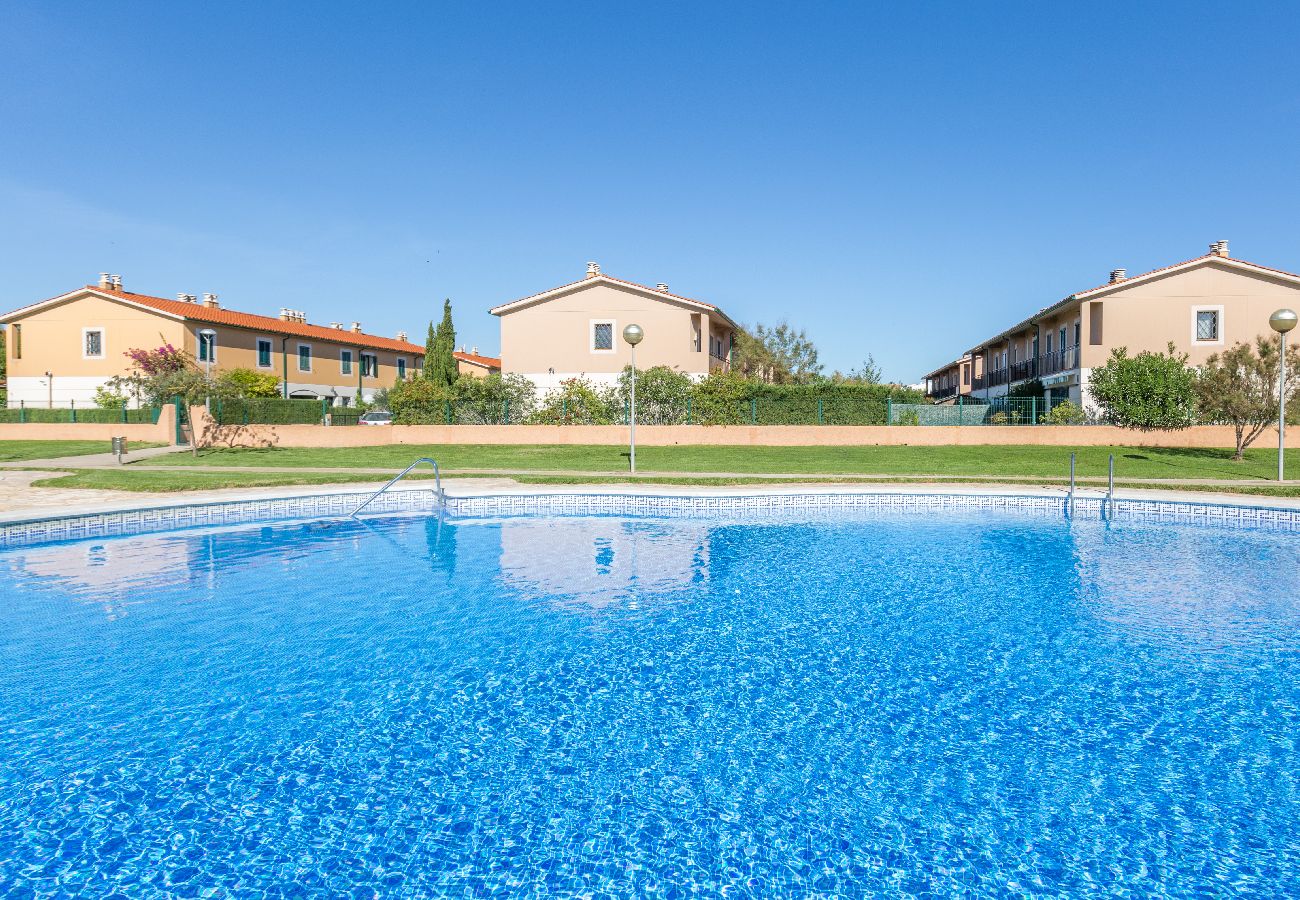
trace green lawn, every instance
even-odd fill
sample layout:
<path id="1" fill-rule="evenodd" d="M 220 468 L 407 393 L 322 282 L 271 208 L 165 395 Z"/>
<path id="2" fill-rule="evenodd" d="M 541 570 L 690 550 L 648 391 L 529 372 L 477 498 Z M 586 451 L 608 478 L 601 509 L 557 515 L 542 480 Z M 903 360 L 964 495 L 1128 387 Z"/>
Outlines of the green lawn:
<path id="1" fill-rule="evenodd" d="M 44 487 L 113 490 L 139 492 L 178 492 L 243 487 L 265 487 L 360 482 L 381 483 L 385 478 L 374 474 L 264 473 L 233 471 L 229 473 L 136 471 L 126 468 L 72 470 L 67 474 L 33 481 L 33 487 Z M 409 475 L 411 479 L 433 478 L 432 472 Z"/>
<path id="2" fill-rule="evenodd" d="M 22 461 L 84 455 L 109 452 L 111 448 L 109 440 L 0 440 L 0 462 Z M 129 444 L 129 449 L 139 449 L 162 445 L 139 443 Z"/>
<path id="3" fill-rule="evenodd" d="M 1232 462 L 1230 450 L 1177 448 L 992 446 L 950 447 L 761 447 L 674 446 L 638 448 L 638 469 L 644 472 L 777 473 L 1059 477 L 1067 474 L 1070 450 L 1077 452 L 1079 476 L 1105 476 L 1108 454 L 1115 454 L 1117 476 L 1128 478 L 1232 478 L 1268 480 L 1275 476 L 1276 451 L 1263 447 L 1250 449 L 1244 462 Z M 309 467 L 375 467 L 399 470 L 421 455 L 433 457 L 443 469 L 548 470 L 613 473 L 627 470 L 627 448 L 603 446 L 567 446 L 392 445 L 388 446 L 337 449 L 211 450 L 197 454 L 174 454 L 150 460 L 151 465 L 179 465 Z M 1289 465 L 1300 475 L 1300 451 L 1288 451 Z"/>
<path id="4" fill-rule="evenodd" d="M 162 493 L 244 487 L 267 487 L 378 482 L 383 478 L 374 474 L 318 473 L 267 473 L 232 470 L 228 472 L 172 472 L 112 468 L 104 469 L 65 470 L 65 474 L 35 481 L 33 486 L 42 487 L 95 489 Z M 685 476 L 672 477 L 651 475 L 635 478 L 637 484 L 674 484 L 692 486 L 725 486 L 833 483 L 837 484 L 902 485 L 924 481 L 920 478 L 901 476 L 868 479 L 849 476 L 834 478 L 781 478 Z M 1157 488 L 1284 497 L 1300 497 L 1300 486 L 1276 486 L 1247 481 L 1240 487 L 1229 488 L 1161 483 L 1121 485 L 1117 490 L 1140 488 Z M 628 476 L 571 476 L 521 475 L 513 479 L 521 484 L 571 485 L 628 484 Z M 971 476 L 964 482 L 1006 486 L 1015 482 L 993 481 Z M 1057 479 L 1052 481 L 1031 483 L 1034 487 L 1062 486 L 1067 482 Z M 434 476 L 430 472 L 417 472 L 407 477 L 426 481 Z M 448 478 L 450 491 L 455 492 L 455 478 Z"/>

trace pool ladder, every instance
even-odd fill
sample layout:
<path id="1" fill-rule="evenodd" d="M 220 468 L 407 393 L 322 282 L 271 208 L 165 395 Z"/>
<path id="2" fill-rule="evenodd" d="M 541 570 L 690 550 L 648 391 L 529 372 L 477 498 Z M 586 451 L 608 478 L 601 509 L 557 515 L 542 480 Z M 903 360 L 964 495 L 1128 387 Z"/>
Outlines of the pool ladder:
<path id="1" fill-rule="evenodd" d="M 442 509 L 446 504 L 446 496 L 441 486 L 439 466 L 437 462 L 431 458 L 423 457 L 416 460 L 382 487 L 371 495 L 353 510 L 349 515 L 353 518 L 357 517 L 358 513 L 391 488 L 420 464 L 427 463 L 433 467 L 435 476 L 435 493 L 438 506 Z"/>

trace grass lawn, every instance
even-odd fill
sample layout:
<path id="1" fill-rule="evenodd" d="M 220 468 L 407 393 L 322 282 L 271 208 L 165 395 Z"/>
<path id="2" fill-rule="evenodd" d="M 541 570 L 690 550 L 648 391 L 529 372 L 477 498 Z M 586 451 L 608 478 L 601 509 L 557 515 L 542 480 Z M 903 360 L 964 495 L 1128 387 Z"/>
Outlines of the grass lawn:
<path id="1" fill-rule="evenodd" d="M 103 469 L 66 470 L 66 474 L 38 480 L 32 484 L 37 487 L 72 488 L 164 493 L 242 487 L 267 487 L 380 482 L 383 476 L 366 474 L 292 472 L 276 473 L 244 472 L 234 469 L 228 472 L 170 472 L 112 468 Z M 846 476 L 831 478 L 803 477 L 780 478 L 685 476 L 645 476 L 634 479 L 636 484 L 668 484 L 704 486 L 776 485 L 785 483 L 824 484 L 902 485 L 926 481 L 922 478 L 902 476 L 869 479 Z M 1116 488 L 1122 495 L 1125 489 L 1148 488 L 1284 497 L 1300 497 L 1300 486 L 1274 487 L 1247 481 L 1239 487 L 1228 488 L 1170 483 L 1128 484 Z M 625 476 L 579 476 L 519 475 L 512 479 L 521 484 L 552 485 L 582 485 L 627 484 L 631 479 Z M 1031 482 L 1034 487 L 1063 487 L 1067 482 L 1059 480 Z M 1007 481 L 991 481 L 977 477 L 968 477 L 962 483 L 1015 484 Z M 434 477 L 430 471 L 409 474 L 408 479 L 428 480 Z M 450 491 L 455 492 L 455 476 L 443 476 Z"/>
<path id="2" fill-rule="evenodd" d="M 84 455 L 109 452 L 111 448 L 109 440 L 0 440 L 0 462 L 22 461 Z M 132 442 L 128 449 L 140 449 L 162 445 Z"/>
<path id="3" fill-rule="evenodd" d="M 645 472 L 840 474 L 1063 477 L 1067 472 L 1070 451 L 1078 453 L 1078 476 L 1105 476 L 1108 454 L 1115 453 L 1118 478 L 1235 478 L 1266 481 L 1275 476 L 1276 450 L 1264 447 L 1252 448 L 1243 462 L 1231 461 L 1231 450 L 1178 448 L 997 446 L 941 447 L 770 447 L 678 446 L 638 448 L 638 469 Z M 149 460 L 151 465 L 176 465 L 310 467 L 378 467 L 399 470 L 421 455 L 435 458 L 443 469 L 550 470 L 617 474 L 627 469 L 627 448 L 606 446 L 570 446 L 389 445 L 373 447 L 327 449 L 209 450 L 197 454 L 175 454 Z M 1288 464 L 1300 474 L 1300 452 L 1288 451 Z"/>
<path id="4" fill-rule="evenodd" d="M 45 487 L 112 490 L 139 492 L 175 492 L 244 487 L 265 487 L 360 482 L 380 483 L 384 480 L 383 476 L 373 474 L 275 473 L 256 473 L 233 471 L 229 473 L 133 471 L 127 468 L 73 470 L 67 474 L 33 481 L 33 487 Z M 408 479 L 433 478 L 431 473 L 409 474 Z"/>

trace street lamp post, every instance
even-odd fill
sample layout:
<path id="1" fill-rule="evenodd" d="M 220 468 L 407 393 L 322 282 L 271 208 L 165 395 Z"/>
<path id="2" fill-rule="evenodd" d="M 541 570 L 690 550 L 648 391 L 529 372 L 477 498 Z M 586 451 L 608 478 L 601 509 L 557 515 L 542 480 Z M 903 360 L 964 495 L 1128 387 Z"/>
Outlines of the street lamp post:
<path id="1" fill-rule="evenodd" d="M 1279 432 L 1278 455 L 1278 481 L 1284 481 L 1285 419 L 1286 387 L 1286 334 L 1297 326 L 1297 315 L 1292 309 L 1284 308 L 1276 311 L 1270 316 L 1269 323 L 1272 329 L 1279 334 L 1280 344 L 1279 373 L 1279 415 L 1278 422 Z"/>
<path id="2" fill-rule="evenodd" d="M 631 346 L 631 373 L 629 413 L 630 435 L 630 472 L 635 474 L 636 470 L 636 360 L 635 356 L 636 346 L 644 339 L 644 332 L 638 324 L 629 324 L 623 331 L 623 338 Z"/>

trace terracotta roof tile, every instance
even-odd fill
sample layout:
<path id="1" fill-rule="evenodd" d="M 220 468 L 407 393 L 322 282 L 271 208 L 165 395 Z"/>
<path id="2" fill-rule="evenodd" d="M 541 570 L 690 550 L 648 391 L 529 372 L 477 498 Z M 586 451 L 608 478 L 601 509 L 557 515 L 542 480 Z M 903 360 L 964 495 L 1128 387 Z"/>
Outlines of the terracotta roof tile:
<path id="1" fill-rule="evenodd" d="M 455 359 L 495 369 L 501 369 L 501 359 L 468 353 L 460 351 L 455 351 L 453 355 Z"/>
<path id="2" fill-rule="evenodd" d="M 192 321 L 237 327 L 278 335 L 327 341 L 347 345 L 423 356 L 425 347 L 391 338 L 304 323 L 288 322 L 276 318 L 221 308 L 208 308 L 199 303 L 184 302 L 123 291 L 102 289 L 89 284 L 86 288 L 101 296 L 114 296 Z"/>

